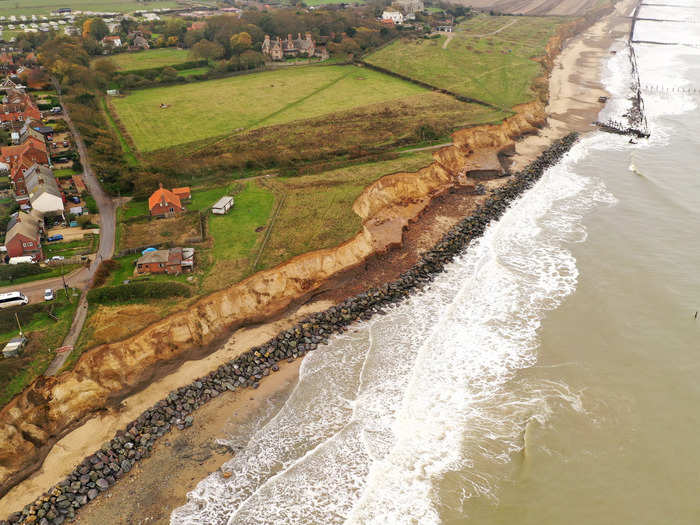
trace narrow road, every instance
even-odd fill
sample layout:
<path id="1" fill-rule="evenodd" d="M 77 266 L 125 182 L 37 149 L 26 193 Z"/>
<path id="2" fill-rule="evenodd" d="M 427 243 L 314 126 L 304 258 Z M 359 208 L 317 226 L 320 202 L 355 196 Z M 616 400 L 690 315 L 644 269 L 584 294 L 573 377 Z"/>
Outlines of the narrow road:
<path id="1" fill-rule="evenodd" d="M 101 262 L 112 257 L 115 249 L 116 215 L 116 205 L 113 199 L 104 190 L 100 184 L 90 164 L 85 143 L 71 119 L 63 100 L 59 84 L 55 83 L 63 111 L 64 118 L 71 132 L 79 153 L 83 170 L 83 179 L 90 193 L 96 201 L 100 215 L 100 234 L 99 245 L 96 257 L 92 261 L 89 267 L 77 273 L 73 282 L 68 282 L 69 286 L 73 286 L 82 290 L 78 307 L 69 332 L 63 343 L 64 347 L 73 347 L 76 343 L 81 332 L 87 316 L 87 289 L 94 273 Z M 72 351 L 68 351 L 57 355 L 44 373 L 48 376 L 55 375 L 62 367 Z"/>

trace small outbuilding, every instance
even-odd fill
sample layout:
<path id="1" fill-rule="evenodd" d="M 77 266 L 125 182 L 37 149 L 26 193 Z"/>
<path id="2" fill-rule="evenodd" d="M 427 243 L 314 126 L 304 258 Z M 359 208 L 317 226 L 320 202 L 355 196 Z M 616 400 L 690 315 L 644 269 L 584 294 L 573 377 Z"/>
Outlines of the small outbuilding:
<path id="1" fill-rule="evenodd" d="M 233 207 L 234 203 L 234 198 L 231 196 L 222 196 L 212 207 L 212 213 L 222 215 L 226 214 Z"/>

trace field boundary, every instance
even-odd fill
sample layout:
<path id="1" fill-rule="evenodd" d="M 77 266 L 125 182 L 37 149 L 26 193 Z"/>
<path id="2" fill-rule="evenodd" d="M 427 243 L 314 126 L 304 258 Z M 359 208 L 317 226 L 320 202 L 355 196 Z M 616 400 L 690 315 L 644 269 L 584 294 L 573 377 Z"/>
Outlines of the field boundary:
<path id="1" fill-rule="evenodd" d="M 128 165 L 132 166 L 136 166 L 140 165 L 140 161 L 136 152 L 138 151 L 133 143 L 131 138 L 119 119 L 115 114 L 105 96 L 101 97 L 101 104 L 108 124 L 116 135 L 118 142 L 119 142 Z"/>
<path id="2" fill-rule="evenodd" d="M 359 62 L 359 63 L 368 68 L 384 74 L 386 74 L 428 89 L 451 96 L 462 102 L 476 104 L 507 113 L 511 115 L 515 114 L 512 110 L 477 99 L 458 94 L 450 90 L 437 87 L 433 85 L 413 78 L 370 63 L 363 60 Z"/>

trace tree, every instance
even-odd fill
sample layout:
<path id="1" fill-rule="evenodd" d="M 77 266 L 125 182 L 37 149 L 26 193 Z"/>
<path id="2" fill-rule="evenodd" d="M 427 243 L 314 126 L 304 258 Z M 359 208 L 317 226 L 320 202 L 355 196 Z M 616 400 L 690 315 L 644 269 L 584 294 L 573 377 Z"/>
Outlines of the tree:
<path id="1" fill-rule="evenodd" d="M 196 43 L 192 48 L 192 54 L 196 57 L 209 60 L 213 60 L 220 59 L 224 54 L 224 49 L 222 45 L 217 42 L 213 42 L 205 39 Z"/>
<path id="2" fill-rule="evenodd" d="M 92 38 L 98 41 L 102 40 L 105 36 L 109 35 L 109 30 L 106 24 L 102 18 L 92 18 L 87 20 L 83 24 L 83 32 L 82 34 L 84 39 Z"/>
<path id="3" fill-rule="evenodd" d="M 178 71 L 171 67 L 165 67 L 161 72 L 161 80 L 165 82 L 171 82 L 177 79 L 178 77 Z"/>
<path id="4" fill-rule="evenodd" d="M 231 51 L 233 54 L 240 55 L 244 51 L 252 47 L 252 38 L 250 34 L 246 32 L 242 32 L 232 36 L 230 40 Z"/>
<path id="5" fill-rule="evenodd" d="M 169 36 L 167 40 L 167 45 L 172 47 L 177 45 L 179 42 L 179 37 L 175 36 Z"/>

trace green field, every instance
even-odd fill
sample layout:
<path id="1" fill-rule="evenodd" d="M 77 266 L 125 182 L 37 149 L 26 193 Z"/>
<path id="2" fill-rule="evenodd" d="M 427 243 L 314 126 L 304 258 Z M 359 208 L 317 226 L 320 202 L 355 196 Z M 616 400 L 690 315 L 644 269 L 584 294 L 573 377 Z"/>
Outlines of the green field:
<path id="1" fill-rule="evenodd" d="M 138 10 L 161 8 L 170 8 L 177 7 L 178 3 L 174 0 L 153 0 L 146 3 L 133 0 L 0 0 L 0 16 L 41 15 L 46 15 L 59 8 L 69 8 L 76 10 L 102 12 L 132 12 Z"/>
<path id="2" fill-rule="evenodd" d="M 123 72 L 177 65 L 191 60 L 188 51 L 175 48 L 162 48 L 133 52 L 126 52 L 113 55 L 108 59 L 113 62 L 118 70 Z"/>
<path id="3" fill-rule="evenodd" d="M 358 107 L 398 99 L 425 92 L 424 88 L 380 73 L 350 66 L 315 67 L 311 66 L 239 76 L 197 83 L 136 91 L 129 95 L 112 101 L 119 118 L 140 151 L 150 151 L 234 132 L 317 117 Z M 168 104 L 167 109 L 160 109 L 160 103 Z"/>
<path id="4" fill-rule="evenodd" d="M 443 35 L 436 39 L 401 39 L 369 56 L 367 62 L 455 93 L 506 108 L 529 101 L 535 96 L 531 88 L 534 79 L 542 72 L 542 66 L 532 58 L 544 55 L 546 43 L 565 19 L 556 17 L 521 17 L 480 15 L 459 25 L 451 37 Z"/>

